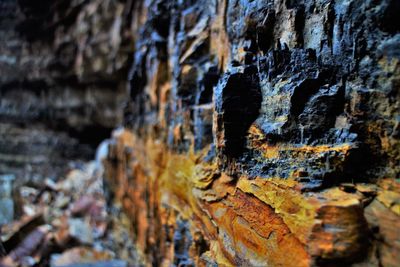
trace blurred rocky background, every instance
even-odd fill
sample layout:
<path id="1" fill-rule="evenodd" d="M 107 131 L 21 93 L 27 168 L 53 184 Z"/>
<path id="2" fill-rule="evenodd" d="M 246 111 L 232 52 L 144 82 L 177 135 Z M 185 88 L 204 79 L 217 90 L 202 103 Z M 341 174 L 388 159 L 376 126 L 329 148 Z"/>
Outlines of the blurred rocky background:
<path id="1" fill-rule="evenodd" d="M 72 1 L 50 1 L 0 0 L 0 173 L 11 173 L 17 176 L 17 183 L 24 181 L 37 182 L 45 178 L 56 179 L 72 166 L 68 163 L 92 159 L 97 145 L 110 135 L 111 129 L 122 123 L 122 107 L 127 96 L 126 83 L 127 71 L 131 61 L 133 48 L 131 27 L 133 22 L 132 17 L 133 1 L 119 1 L 115 0 L 95 1 L 76 0 Z"/>

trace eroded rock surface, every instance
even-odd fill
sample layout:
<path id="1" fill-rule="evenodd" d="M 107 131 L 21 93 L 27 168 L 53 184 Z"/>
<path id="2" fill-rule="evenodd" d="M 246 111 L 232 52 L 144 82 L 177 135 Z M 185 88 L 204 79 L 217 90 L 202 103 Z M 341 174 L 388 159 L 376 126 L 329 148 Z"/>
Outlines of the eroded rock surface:
<path id="1" fill-rule="evenodd" d="M 122 206 L 128 218 L 133 240 L 149 266 L 400 266 L 400 177 L 399 123 L 400 49 L 399 0 L 349 0 L 144 0 L 94 0 L 52 1 L 2 0 L 0 4 L 0 172 L 11 173 L 31 181 L 63 173 L 71 159 L 86 159 L 94 155 L 93 147 L 122 121 L 125 127 L 115 130 L 111 140 L 104 142 L 98 152 L 98 161 L 104 160 L 108 204 Z M 77 238 L 84 238 L 71 228 L 82 228 L 79 221 L 61 223 Z M 82 216 L 86 199 L 71 208 L 72 215 Z M 35 234 L 36 245 L 47 230 L 43 228 Z M 78 249 L 64 254 L 66 260 L 83 251 Z M 56 205 L 68 206 L 68 201 L 61 198 Z M 35 246 L 29 246 L 29 255 L 35 252 Z M 126 91 L 126 75 L 130 83 Z"/>
<path id="2" fill-rule="evenodd" d="M 134 28 L 136 38 L 134 60 L 130 75 L 130 101 L 124 112 L 126 128 L 114 132 L 106 164 L 106 178 L 115 201 L 122 204 L 132 223 L 134 240 L 153 266 L 188 266 L 193 265 L 252 266 L 397 266 L 400 262 L 398 250 L 400 221 L 399 160 L 399 62 L 400 28 L 395 14 L 400 10 L 398 1 L 317 0 L 313 1 L 225 1 L 174 1 L 154 0 L 138 5 L 133 14 L 138 18 Z"/>

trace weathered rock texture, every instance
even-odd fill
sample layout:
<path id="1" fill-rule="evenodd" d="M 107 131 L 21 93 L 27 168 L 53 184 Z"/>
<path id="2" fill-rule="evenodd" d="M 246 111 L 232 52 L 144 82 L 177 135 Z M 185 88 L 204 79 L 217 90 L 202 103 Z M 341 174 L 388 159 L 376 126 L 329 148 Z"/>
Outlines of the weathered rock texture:
<path id="1" fill-rule="evenodd" d="M 134 239 L 152 266 L 188 266 L 192 265 L 231 266 L 398 266 L 400 262 L 400 185 L 398 180 L 400 169 L 399 127 L 400 47 L 399 1 L 347 0 L 270 0 L 215 0 L 183 1 L 154 0 L 138 2 L 132 15 L 137 20 L 132 29 L 136 37 L 134 62 L 130 74 L 130 100 L 124 112 L 126 129 L 114 132 L 106 164 L 106 177 L 116 202 L 120 202 L 131 219 Z"/>
<path id="2" fill-rule="evenodd" d="M 400 5 L 398 0 L 147 0 L 143 1 L 125 0 L 0 0 L 0 173 L 15 173 L 22 178 L 55 176 L 67 168 L 69 160 L 91 158 L 94 146 L 122 121 L 126 128 L 114 131 L 104 163 L 110 199 L 121 204 L 131 221 L 133 238 L 149 265 L 158 266 L 349 266 L 400 266 L 400 146 L 399 88 L 400 84 Z M 125 87 L 129 64 L 129 91 Z"/>
<path id="3" fill-rule="evenodd" d="M 0 173 L 17 173 L 18 181 L 44 177 L 57 177 L 68 167 L 67 161 L 92 158 L 95 146 L 111 132 L 122 120 L 122 106 L 127 95 L 126 86 L 126 77 L 133 47 L 131 32 L 133 1 L 101 0 L 93 1 L 76 0 L 72 1 L 56 0 L 31 1 L 23 0 L 0 0 Z"/>

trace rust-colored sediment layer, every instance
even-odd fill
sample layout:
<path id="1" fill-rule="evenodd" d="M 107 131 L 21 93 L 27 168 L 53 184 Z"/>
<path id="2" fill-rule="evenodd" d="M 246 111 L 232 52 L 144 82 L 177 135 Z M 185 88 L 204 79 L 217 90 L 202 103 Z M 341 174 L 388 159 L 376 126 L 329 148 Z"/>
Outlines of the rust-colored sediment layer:
<path id="1" fill-rule="evenodd" d="M 386 266 L 394 266 L 400 260 L 398 255 L 399 223 L 399 205 L 400 185 L 392 179 L 382 180 L 378 185 L 364 184 L 346 184 L 317 192 L 303 193 L 294 178 L 285 179 L 273 178 L 267 179 L 258 177 L 250 179 L 245 176 L 235 178 L 218 171 L 216 164 L 205 162 L 202 153 L 189 152 L 184 154 L 179 154 L 169 151 L 162 143 L 150 138 L 139 138 L 127 129 L 114 134 L 115 143 L 111 145 L 110 155 L 106 163 L 108 181 L 115 190 L 116 201 L 120 202 L 131 220 L 133 233 L 140 250 L 146 254 L 149 261 L 166 267 L 178 260 L 181 251 L 187 250 L 190 258 L 198 265 L 204 265 L 208 262 L 214 262 L 224 266 L 308 266 L 315 264 L 322 265 L 326 262 L 344 264 L 356 261 L 368 262 L 372 264 L 380 262 Z M 379 240 L 375 238 L 378 230 Z"/>

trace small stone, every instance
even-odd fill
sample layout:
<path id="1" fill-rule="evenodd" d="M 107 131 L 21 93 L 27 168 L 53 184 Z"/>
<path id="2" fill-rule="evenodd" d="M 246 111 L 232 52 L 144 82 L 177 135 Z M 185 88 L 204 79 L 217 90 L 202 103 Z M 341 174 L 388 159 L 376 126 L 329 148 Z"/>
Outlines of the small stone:
<path id="1" fill-rule="evenodd" d="M 93 236 L 91 227 L 85 220 L 81 219 L 72 219 L 72 218 L 68 220 L 69 228 L 69 235 L 73 238 L 80 242 L 82 244 L 89 244 L 93 243 Z"/>

